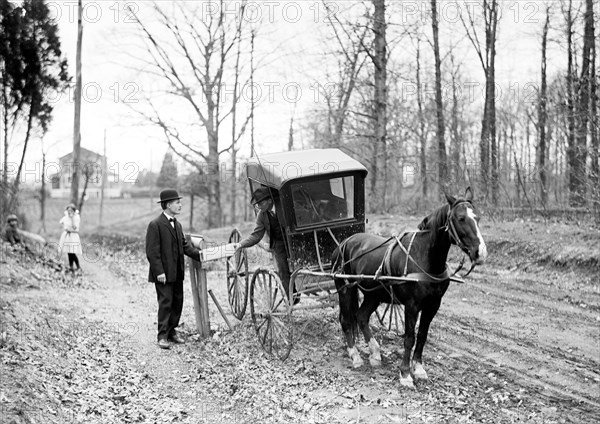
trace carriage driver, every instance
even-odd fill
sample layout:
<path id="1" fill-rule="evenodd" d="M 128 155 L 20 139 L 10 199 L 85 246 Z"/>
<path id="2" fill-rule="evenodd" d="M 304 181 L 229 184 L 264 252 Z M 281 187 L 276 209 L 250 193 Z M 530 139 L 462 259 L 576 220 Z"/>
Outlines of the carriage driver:
<path id="1" fill-rule="evenodd" d="M 261 241 L 266 231 L 269 238 L 269 247 L 273 254 L 278 271 L 279 276 L 286 292 L 286 295 L 289 299 L 289 292 L 290 272 L 282 229 L 274 209 L 274 198 L 279 195 L 276 190 L 271 191 L 266 187 L 260 187 L 252 193 L 251 202 L 253 206 L 259 210 L 256 219 L 255 227 L 250 235 L 236 244 L 235 249 L 247 248 L 255 245 Z M 300 300 L 296 297 L 295 304 Z"/>

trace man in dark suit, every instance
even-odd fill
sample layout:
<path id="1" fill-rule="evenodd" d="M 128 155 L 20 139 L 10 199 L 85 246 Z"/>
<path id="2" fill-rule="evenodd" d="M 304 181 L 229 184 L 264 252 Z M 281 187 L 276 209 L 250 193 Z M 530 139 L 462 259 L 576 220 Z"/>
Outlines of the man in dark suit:
<path id="1" fill-rule="evenodd" d="M 169 349 L 172 343 L 184 343 L 185 341 L 176 331 L 182 313 L 184 296 L 183 285 L 185 271 L 184 264 L 184 254 L 200 262 L 200 251 L 187 242 L 184 236 L 181 225 L 175 218 L 181 211 L 182 207 L 181 198 L 175 189 L 165 189 L 160 194 L 160 203 L 163 211 L 160 215 L 149 223 L 146 236 L 146 253 L 149 263 L 149 272 L 148 281 L 155 284 L 158 303 L 158 344 L 160 348 Z"/>
<path id="2" fill-rule="evenodd" d="M 266 233 L 269 238 L 269 247 L 273 255 L 278 271 L 278 273 L 287 296 L 289 297 L 290 271 L 288 261 L 288 257 L 285 245 L 282 228 L 276 214 L 273 210 L 274 206 L 274 199 L 278 196 L 278 192 L 265 187 L 260 187 L 253 192 L 251 202 L 259 211 L 256 218 L 256 222 L 254 230 L 249 236 L 242 240 L 235 246 L 236 250 L 250 247 L 260 242 Z M 298 302 L 300 298 L 296 297 L 294 303 Z"/>

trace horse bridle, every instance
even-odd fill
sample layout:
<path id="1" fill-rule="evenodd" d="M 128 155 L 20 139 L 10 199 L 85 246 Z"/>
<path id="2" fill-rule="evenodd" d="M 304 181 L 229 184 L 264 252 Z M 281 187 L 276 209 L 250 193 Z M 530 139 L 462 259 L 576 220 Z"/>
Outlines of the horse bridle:
<path id="1" fill-rule="evenodd" d="M 445 231 L 447 231 L 452 242 L 458 246 L 462 251 L 466 253 L 470 256 L 470 251 L 468 247 L 463 243 L 458 234 L 452 219 L 453 213 L 456 207 L 460 205 L 465 203 L 472 206 L 471 202 L 467 200 L 456 200 L 450 207 L 448 213 L 447 221 L 445 227 Z M 454 271 L 453 275 L 457 274 L 463 267 L 464 261 L 464 256 L 460 263 L 458 268 Z M 471 262 L 471 267 L 467 273 L 461 276 L 461 278 L 468 276 L 475 267 L 475 263 Z"/>

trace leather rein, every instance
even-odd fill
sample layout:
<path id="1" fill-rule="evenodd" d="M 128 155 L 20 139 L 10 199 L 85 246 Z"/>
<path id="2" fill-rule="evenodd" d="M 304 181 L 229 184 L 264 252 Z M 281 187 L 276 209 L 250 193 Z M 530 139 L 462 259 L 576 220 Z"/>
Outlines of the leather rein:
<path id="1" fill-rule="evenodd" d="M 421 230 L 413 232 L 405 232 L 399 236 L 393 235 L 377 246 L 355 257 L 342 262 L 338 269 L 342 269 L 346 264 L 350 263 L 379 248 L 387 243 L 391 240 L 394 240 L 387 249 L 382 261 L 375 274 L 375 280 L 385 280 L 385 275 L 391 275 L 391 261 L 392 253 L 396 246 L 400 246 L 406 257 L 403 272 L 401 276 L 411 280 L 416 279 L 423 282 L 443 282 L 456 275 L 464 267 L 465 257 L 464 255 L 456 270 L 451 275 L 447 267 L 441 274 L 432 274 L 424 270 L 420 265 L 410 254 L 413 243 L 417 233 L 427 232 L 431 230 Z M 463 203 L 472 204 L 466 200 L 458 200 L 450 206 L 445 224 L 442 228 L 448 232 L 451 242 L 455 244 L 464 252 L 469 250 L 459 237 L 452 218 L 455 208 Z M 421 272 L 413 273 L 408 274 L 408 267 L 409 259 Z M 407 234 L 412 234 L 408 247 L 404 247 L 401 241 Z M 470 274 L 476 265 L 472 262 L 471 266 L 468 272 L 458 276 L 461 280 Z M 342 241 L 340 247 L 343 251 L 345 245 Z M 342 258 L 344 257 L 342 251 Z"/>
<path id="2" fill-rule="evenodd" d="M 452 242 L 458 246 L 462 251 L 468 254 L 469 250 L 467 246 L 463 243 L 458 234 L 452 219 L 453 212 L 458 205 L 465 203 L 472 206 L 471 202 L 464 200 L 457 200 L 449 209 L 445 227 L 443 228 L 447 231 Z M 456 275 L 464 266 L 465 256 L 463 256 L 459 265 L 452 275 Z M 468 272 L 460 276 L 460 278 L 464 278 L 470 274 L 476 265 L 474 262 L 471 262 L 471 266 Z"/>

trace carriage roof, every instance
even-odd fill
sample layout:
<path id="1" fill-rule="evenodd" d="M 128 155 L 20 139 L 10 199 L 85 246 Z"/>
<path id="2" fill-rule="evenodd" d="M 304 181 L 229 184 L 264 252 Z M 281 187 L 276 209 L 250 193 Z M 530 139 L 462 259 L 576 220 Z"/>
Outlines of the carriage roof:
<path id="1" fill-rule="evenodd" d="M 326 175 L 356 171 L 367 174 L 367 170 L 362 164 L 338 149 L 333 148 L 329 149 L 313 149 L 267 154 L 260 157 L 251 157 L 247 165 L 247 177 L 259 183 L 279 190 L 287 182 L 301 178 L 319 175 Z"/>

